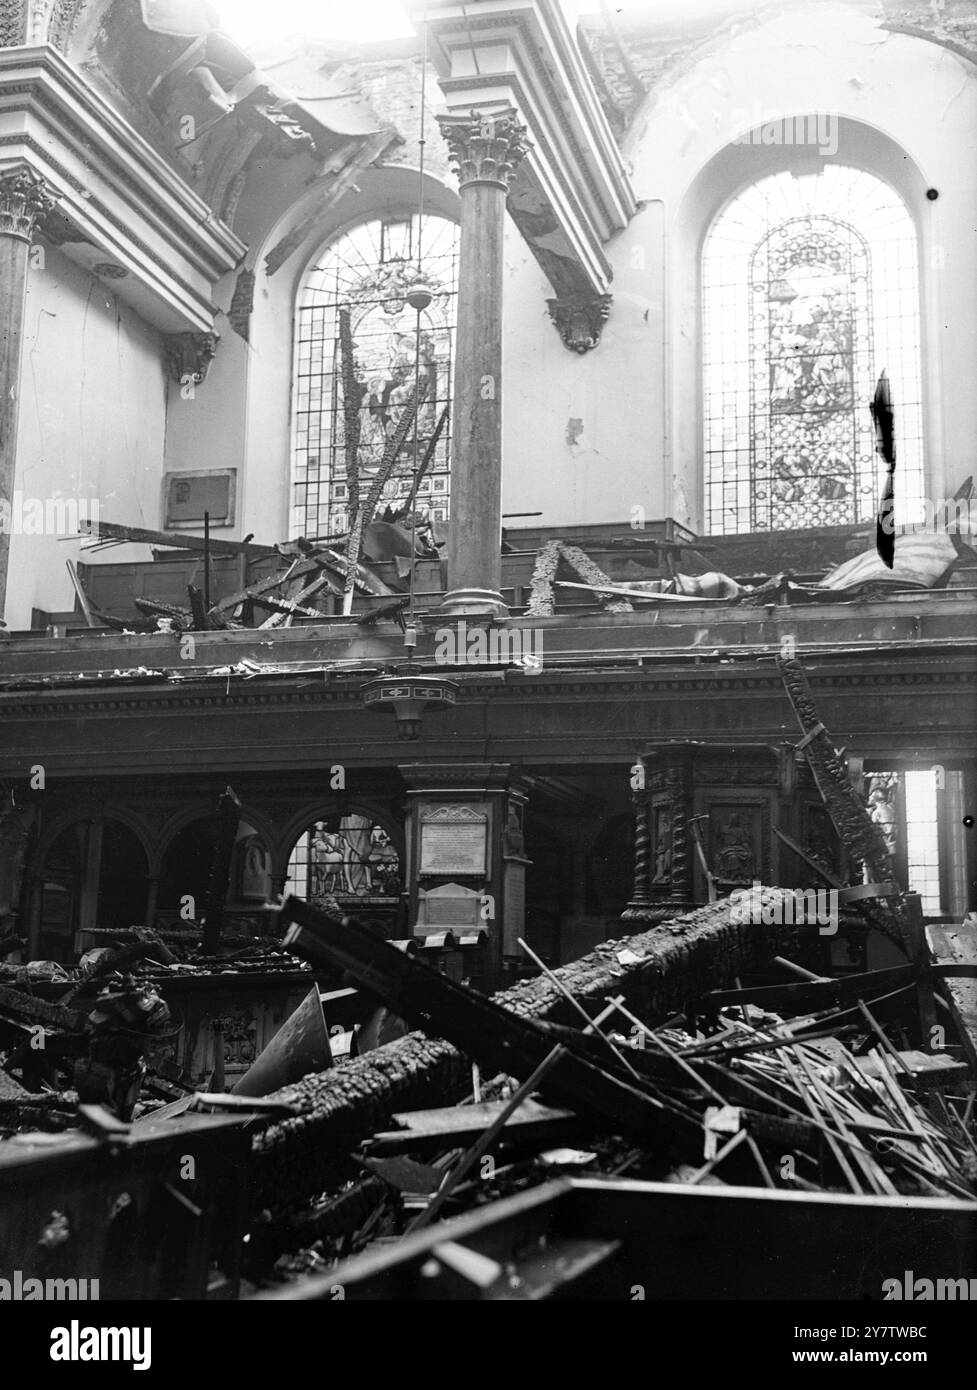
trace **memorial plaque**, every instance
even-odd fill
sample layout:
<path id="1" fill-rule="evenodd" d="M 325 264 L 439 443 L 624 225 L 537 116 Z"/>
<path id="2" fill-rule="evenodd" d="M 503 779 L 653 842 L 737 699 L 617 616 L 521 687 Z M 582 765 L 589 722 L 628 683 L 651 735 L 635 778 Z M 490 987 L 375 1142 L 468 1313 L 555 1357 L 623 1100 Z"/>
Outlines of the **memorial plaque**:
<path id="1" fill-rule="evenodd" d="M 487 843 L 488 813 L 465 805 L 454 804 L 439 806 L 424 812 L 420 820 L 420 873 L 429 875 L 458 874 L 469 876 L 484 876 L 487 872 Z"/>

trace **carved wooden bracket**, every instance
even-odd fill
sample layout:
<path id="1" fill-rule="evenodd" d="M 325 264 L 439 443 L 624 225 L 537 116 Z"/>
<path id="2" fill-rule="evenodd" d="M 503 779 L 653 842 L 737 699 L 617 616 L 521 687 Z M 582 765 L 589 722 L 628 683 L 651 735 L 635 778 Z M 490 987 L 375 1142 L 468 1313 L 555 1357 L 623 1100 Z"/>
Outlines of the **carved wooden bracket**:
<path id="1" fill-rule="evenodd" d="M 596 347 L 600 340 L 603 326 L 609 315 L 612 299 L 610 294 L 592 297 L 574 296 L 547 300 L 547 305 L 550 316 L 567 348 L 578 353 L 584 353 Z"/>
<path id="2" fill-rule="evenodd" d="M 189 378 L 196 384 L 202 383 L 216 354 L 219 335 L 212 332 L 184 332 L 166 335 L 163 340 L 166 367 L 173 380 L 182 384 Z"/>

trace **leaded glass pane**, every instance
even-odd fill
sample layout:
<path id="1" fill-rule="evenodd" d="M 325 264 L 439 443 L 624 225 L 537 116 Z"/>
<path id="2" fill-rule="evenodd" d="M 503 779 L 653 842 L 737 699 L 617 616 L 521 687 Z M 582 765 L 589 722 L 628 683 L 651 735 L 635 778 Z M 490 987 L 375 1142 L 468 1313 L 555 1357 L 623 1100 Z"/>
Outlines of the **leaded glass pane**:
<path id="1" fill-rule="evenodd" d="M 365 496 L 414 382 L 417 315 L 403 297 L 420 261 L 426 281 L 436 291 L 429 307 L 420 314 L 420 373 L 428 382 L 428 391 L 418 416 L 416 433 L 407 438 L 400 463 L 383 492 L 387 502 L 406 497 L 410 489 L 415 448 L 422 458 L 450 397 L 457 288 L 457 227 L 443 218 L 414 216 L 364 222 L 334 242 L 305 276 L 297 301 L 294 362 L 292 531 L 310 537 L 342 534 L 349 524 L 339 332 L 339 309 L 350 308 L 356 375 L 360 392 L 360 493 Z M 447 520 L 450 500 L 450 429 L 443 430 L 418 494 L 419 509 L 426 508 L 434 522 Z"/>
<path id="2" fill-rule="evenodd" d="M 717 219 L 706 241 L 702 271 L 707 530 L 715 534 L 833 525 L 869 520 L 875 515 L 881 477 L 868 406 L 880 370 L 887 369 L 897 414 L 897 520 L 908 524 L 920 519 L 923 488 L 919 319 L 916 235 L 906 207 L 890 187 L 866 172 L 830 164 L 815 176 L 783 173 L 763 179 L 740 194 Z"/>

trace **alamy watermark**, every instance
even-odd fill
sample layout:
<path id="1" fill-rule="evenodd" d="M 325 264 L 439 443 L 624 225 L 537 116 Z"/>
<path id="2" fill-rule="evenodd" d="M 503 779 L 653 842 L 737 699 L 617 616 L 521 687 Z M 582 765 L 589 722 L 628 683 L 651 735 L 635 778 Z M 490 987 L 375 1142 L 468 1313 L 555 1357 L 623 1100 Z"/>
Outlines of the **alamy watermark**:
<path id="1" fill-rule="evenodd" d="M 52 1328 L 50 1355 L 51 1361 L 89 1362 L 130 1361 L 134 1371 L 149 1370 L 152 1364 L 151 1342 L 152 1334 L 150 1327 L 123 1327 L 83 1326 L 75 1319 L 69 1325 Z"/>
<path id="2" fill-rule="evenodd" d="M 836 113 L 826 112 L 791 116 L 762 107 L 759 102 L 754 102 L 751 109 L 735 109 L 730 116 L 731 127 L 739 133 L 733 135 L 731 143 L 741 145 L 784 146 L 793 147 L 800 146 L 815 147 L 822 157 L 830 157 L 838 153 L 838 117 Z"/>
<path id="3" fill-rule="evenodd" d="M 948 499 L 934 499 L 926 497 L 897 506 L 893 501 L 884 501 L 877 516 L 884 534 L 893 535 L 899 526 L 911 531 L 942 531 L 968 534 L 977 532 L 977 499 L 956 498 Z"/>
<path id="4" fill-rule="evenodd" d="M 943 1278 L 939 1279 L 917 1278 L 912 1270 L 907 1270 L 898 1278 L 888 1278 L 883 1281 L 882 1290 L 883 1301 L 977 1301 L 977 1278 Z"/>
<path id="5" fill-rule="evenodd" d="M 75 536 L 82 533 L 97 538 L 99 518 L 99 500 L 95 498 L 82 498 L 63 496 L 51 496 L 46 498 L 26 497 L 19 489 L 14 491 L 11 499 L 0 497 L 0 534 L 31 535 Z"/>
<path id="6" fill-rule="evenodd" d="M 730 919 L 733 924 L 774 925 L 818 925 L 819 935 L 826 936 L 835 935 L 838 930 L 839 892 L 835 889 L 805 889 L 781 890 L 776 896 L 768 891 L 765 895 L 760 880 L 754 879 L 751 888 L 734 890 L 730 896 Z"/>
<path id="7" fill-rule="evenodd" d="M 470 626 L 463 619 L 453 626 L 439 628 L 435 633 L 434 662 L 439 665 L 449 666 L 470 665 L 517 665 L 527 674 L 538 674 L 543 668 L 543 631 L 536 629 Z"/>
<path id="8" fill-rule="evenodd" d="M 0 1301 L 97 1301 L 99 1297 L 99 1279 L 69 1278 L 64 1279 L 25 1277 L 22 1271 L 14 1270 L 11 1279 L 0 1278 Z"/>

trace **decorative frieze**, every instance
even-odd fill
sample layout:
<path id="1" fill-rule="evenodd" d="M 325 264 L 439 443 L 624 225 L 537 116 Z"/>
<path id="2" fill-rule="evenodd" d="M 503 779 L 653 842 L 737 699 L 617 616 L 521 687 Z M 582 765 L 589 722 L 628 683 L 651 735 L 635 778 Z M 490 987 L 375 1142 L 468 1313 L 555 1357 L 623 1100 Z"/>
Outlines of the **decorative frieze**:
<path id="1" fill-rule="evenodd" d="M 475 182 L 496 184 L 508 193 L 515 172 L 530 148 L 526 138 L 526 127 L 519 123 L 514 108 L 484 113 L 474 109 L 470 113 L 442 115 L 437 118 L 442 134 L 447 142 L 452 166 L 458 177 L 460 189 Z"/>
<path id="2" fill-rule="evenodd" d="M 31 243 L 39 222 L 56 206 L 58 198 L 42 178 L 26 165 L 21 164 L 0 172 L 0 236 L 8 236 Z"/>
<path id="3" fill-rule="evenodd" d="M 582 354 L 596 347 L 600 341 L 603 327 L 609 315 L 612 299 L 610 294 L 595 296 L 568 296 L 546 300 L 549 314 L 565 345 L 570 350 Z"/>
<path id="4" fill-rule="evenodd" d="M 47 29 L 47 41 L 62 52 L 66 52 L 79 19 L 90 0 L 54 0 L 51 11 Z"/>
<path id="5" fill-rule="evenodd" d="M 25 43 L 26 16 L 26 0 L 6 0 L 0 11 L 0 47 L 12 47 Z"/>

